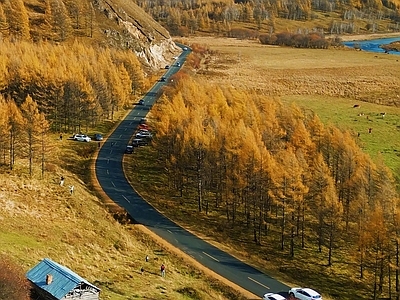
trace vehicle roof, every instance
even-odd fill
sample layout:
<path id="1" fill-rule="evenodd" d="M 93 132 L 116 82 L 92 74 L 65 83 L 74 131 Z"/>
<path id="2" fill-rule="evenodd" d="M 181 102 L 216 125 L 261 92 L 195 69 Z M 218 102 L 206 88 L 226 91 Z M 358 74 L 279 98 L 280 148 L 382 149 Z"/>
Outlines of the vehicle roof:
<path id="1" fill-rule="evenodd" d="M 267 293 L 263 296 L 272 296 L 279 300 L 285 300 L 285 296 L 284 298 L 282 295 L 274 293 Z"/>
<path id="2" fill-rule="evenodd" d="M 303 288 L 302 290 L 306 292 L 312 296 L 314 296 L 321 295 L 319 293 L 314 290 L 310 288 Z"/>

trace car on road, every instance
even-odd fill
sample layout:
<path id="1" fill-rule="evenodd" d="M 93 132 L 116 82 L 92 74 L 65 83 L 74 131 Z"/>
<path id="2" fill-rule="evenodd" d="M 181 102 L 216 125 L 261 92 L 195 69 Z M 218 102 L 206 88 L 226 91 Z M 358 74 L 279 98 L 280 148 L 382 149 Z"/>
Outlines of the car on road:
<path id="1" fill-rule="evenodd" d="M 73 137 L 73 138 L 75 141 L 86 142 L 90 142 L 91 140 L 92 139 L 88 136 L 83 134 L 75 134 Z"/>
<path id="2" fill-rule="evenodd" d="M 279 294 L 273 293 L 266 293 L 265 295 L 264 293 L 262 300 L 286 300 L 286 298 Z"/>
<path id="3" fill-rule="evenodd" d="M 186 47 L 184 47 L 183 50 L 186 51 L 189 49 Z"/>
<path id="4" fill-rule="evenodd" d="M 144 105 L 144 100 L 142 99 L 140 100 L 139 100 L 138 104 L 140 105 Z"/>
<path id="5" fill-rule="evenodd" d="M 178 62 L 177 61 L 176 66 L 180 67 L 182 65 L 180 64 L 182 63 Z"/>
<path id="6" fill-rule="evenodd" d="M 125 151 L 126 154 L 132 154 L 133 152 L 133 146 L 131 145 L 127 145 Z"/>
<path id="7" fill-rule="evenodd" d="M 166 76 L 165 78 L 164 76 L 160 78 L 161 83 L 162 82 L 166 82 Z"/>
<path id="8" fill-rule="evenodd" d="M 167 65 L 166 64 L 165 69 L 169 69 L 170 67 L 171 66 Z"/>
<path id="9" fill-rule="evenodd" d="M 322 300 L 322 298 L 320 294 L 314 290 L 310 288 L 301 288 L 297 287 L 289 290 L 289 296 L 292 298 L 300 300 Z"/>
<path id="10" fill-rule="evenodd" d="M 140 120 L 140 124 L 146 124 L 147 120 L 146 118 L 141 118 Z"/>
<path id="11" fill-rule="evenodd" d="M 97 134 L 94 134 L 94 140 L 97 141 L 102 141 L 103 139 L 103 135 L 99 133 L 95 133 Z"/>

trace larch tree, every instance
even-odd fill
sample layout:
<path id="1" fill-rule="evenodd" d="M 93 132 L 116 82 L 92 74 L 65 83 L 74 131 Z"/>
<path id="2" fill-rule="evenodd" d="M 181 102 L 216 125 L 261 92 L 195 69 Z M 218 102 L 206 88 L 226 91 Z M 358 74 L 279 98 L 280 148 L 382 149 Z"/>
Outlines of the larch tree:
<path id="1" fill-rule="evenodd" d="M 38 136 L 38 128 L 39 112 L 38 108 L 37 103 L 32 100 L 31 96 L 28 95 L 25 101 L 21 106 L 21 111 L 23 119 L 23 123 L 22 125 L 24 129 L 24 133 L 26 140 L 26 147 L 21 147 L 26 150 L 29 163 L 29 174 L 31 178 L 33 174 L 33 168 L 34 152 L 38 149 L 37 145 L 38 139 L 37 134 Z"/>
<path id="2" fill-rule="evenodd" d="M 5 99 L 1 94 L 0 96 L 0 155 L 2 158 L 3 164 L 6 164 L 6 155 L 8 151 L 9 147 L 8 142 L 9 131 L 8 114 L 8 105 Z"/>
<path id="3" fill-rule="evenodd" d="M 332 178 L 328 176 L 328 183 L 325 189 L 324 194 L 324 199 L 322 200 L 324 207 L 324 222 L 327 228 L 328 243 L 327 248 L 328 246 L 328 266 L 332 265 L 333 252 L 337 238 L 340 234 L 340 224 L 342 223 L 337 221 L 342 217 L 343 211 L 343 207 L 337 196 L 335 187 L 334 186 Z"/>
<path id="4" fill-rule="evenodd" d="M 22 130 L 23 118 L 19 109 L 15 102 L 9 98 L 7 101 L 8 111 L 7 115 L 8 119 L 7 120 L 8 133 L 9 151 L 8 149 L 9 155 L 9 166 L 12 171 L 15 163 L 17 150 L 17 146 L 19 141 L 18 137 Z"/>
<path id="5" fill-rule="evenodd" d="M 24 4 L 23 0 L 5 0 L 4 6 L 5 10 L 4 10 L 7 20 L 9 27 L 10 36 L 14 36 L 18 39 L 27 40 L 30 38 L 30 31 L 29 18 L 28 13 Z"/>
<path id="6" fill-rule="evenodd" d="M 41 174 L 42 180 L 44 177 L 46 157 L 46 156 L 50 150 L 48 144 L 48 137 L 47 135 L 49 131 L 50 126 L 48 121 L 46 119 L 44 113 L 40 113 L 37 119 L 37 126 L 38 124 L 37 132 L 39 136 L 40 146 L 40 152 L 41 170 Z"/>
<path id="7" fill-rule="evenodd" d="M 51 19 L 52 29 L 57 40 L 61 41 L 65 41 L 71 32 L 72 28 L 71 23 L 71 19 L 70 19 L 66 8 L 62 0 L 50 0 L 50 9 Z"/>

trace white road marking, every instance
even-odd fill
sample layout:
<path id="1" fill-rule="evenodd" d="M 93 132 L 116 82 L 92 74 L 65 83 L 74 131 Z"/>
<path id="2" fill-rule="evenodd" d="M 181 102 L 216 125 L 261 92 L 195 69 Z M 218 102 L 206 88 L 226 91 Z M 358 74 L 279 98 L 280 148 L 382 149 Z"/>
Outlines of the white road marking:
<path id="1" fill-rule="evenodd" d="M 123 195 L 122 196 L 128 203 L 132 203 L 128 200 L 130 199 L 128 199 Z"/>
<path id="2" fill-rule="evenodd" d="M 107 168 L 106 173 L 109 174 L 109 170 Z"/>
<path id="3" fill-rule="evenodd" d="M 172 231 L 168 230 L 167 231 L 172 234 Z"/>
<path id="4" fill-rule="evenodd" d="M 269 287 L 259 282 L 254 279 L 253 279 L 250 277 L 248 277 L 248 279 L 254 282 L 267 289 L 271 289 Z"/>
<path id="5" fill-rule="evenodd" d="M 110 159 L 107 159 L 107 163 L 109 163 Z M 111 152 L 110 151 L 110 153 L 111 153 Z"/>
<path id="6" fill-rule="evenodd" d="M 219 262 L 219 260 L 210 255 L 205 252 L 201 252 L 204 254 L 214 260 L 218 262 Z"/>
<path id="7" fill-rule="evenodd" d="M 114 187 L 116 187 L 114 183 L 113 182 L 112 180 L 111 183 L 113 186 Z"/>

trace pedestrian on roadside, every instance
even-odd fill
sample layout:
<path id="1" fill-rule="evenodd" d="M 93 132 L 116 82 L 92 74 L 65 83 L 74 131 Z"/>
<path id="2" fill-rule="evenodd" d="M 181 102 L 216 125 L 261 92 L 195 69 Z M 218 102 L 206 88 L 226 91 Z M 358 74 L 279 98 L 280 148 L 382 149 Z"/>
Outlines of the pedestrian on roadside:
<path id="1" fill-rule="evenodd" d="M 165 277 L 165 266 L 163 263 L 160 268 L 162 278 L 163 277 Z"/>
<path id="2" fill-rule="evenodd" d="M 60 182 L 60 186 L 63 186 L 64 184 L 65 178 L 62 176 L 61 175 Z"/>

